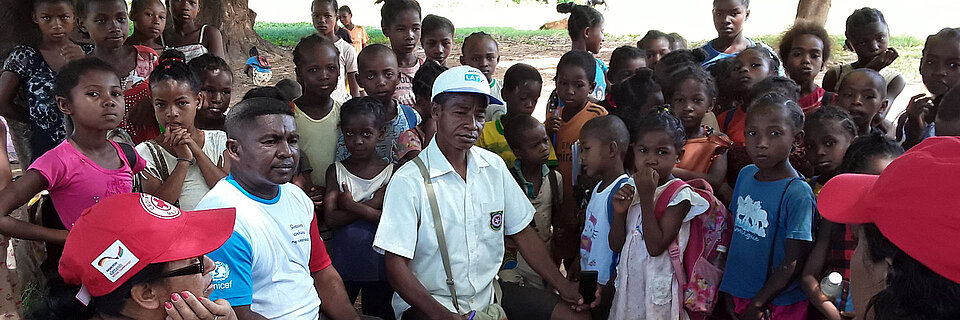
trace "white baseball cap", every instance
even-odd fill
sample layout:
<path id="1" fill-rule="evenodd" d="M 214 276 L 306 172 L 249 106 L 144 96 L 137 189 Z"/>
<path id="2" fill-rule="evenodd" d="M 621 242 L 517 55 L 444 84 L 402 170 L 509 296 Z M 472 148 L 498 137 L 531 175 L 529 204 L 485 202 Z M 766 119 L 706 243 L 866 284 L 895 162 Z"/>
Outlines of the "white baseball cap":
<path id="1" fill-rule="evenodd" d="M 489 104 L 504 104 L 498 99 L 490 94 L 490 86 L 484 74 L 477 69 L 469 66 L 458 66 L 449 69 L 438 76 L 434 83 L 431 97 L 431 101 L 435 99 L 438 94 L 445 93 L 474 93 L 486 95 L 489 99 Z"/>

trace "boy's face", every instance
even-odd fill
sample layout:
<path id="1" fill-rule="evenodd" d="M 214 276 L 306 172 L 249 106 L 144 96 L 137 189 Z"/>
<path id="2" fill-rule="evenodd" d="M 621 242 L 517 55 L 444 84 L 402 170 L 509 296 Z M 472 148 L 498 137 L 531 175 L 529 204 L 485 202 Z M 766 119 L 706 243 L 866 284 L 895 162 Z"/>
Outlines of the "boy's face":
<path id="1" fill-rule="evenodd" d="M 317 46 L 308 47 L 302 55 L 302 63 L 295 68 L 298 80 L 302 86 L 304 94 L 329 97 L 332 92 L 336 89 L 340 73 L 339 66 L 339 59 L 336 53 L 330 46 L 324 45 L 315 45 Z"/>
<path id="2" fill-rule="evenodd" d="M 613 149 L 614 142 L 603 142 L 593 137 L 585 135 L 581 133 L 580 139 L 581 145 L 580 158 L 585 174 L 592 177 L 599 176 L 602 172 L 603 168 L 608 167 L 611 159 L 617 151 Z"/>
<path id="3" fill-rule="evenodd" d="M 595 86 L 594 79 L 588 79 L 585 70 L 578 66 L 567 64 L 558 66 L 556 85 L 557 94 L 561 102 L 566 106 L 577 108 L 582 108 L 586 104 L 588 95 L 593 91 Z"/>
<path id="4" fill-rule="evenodd" d="M 358 85 L 363 88 L 367 94 L 376 98 L 386 105 L 390 105 L 396 88 L 400 81 L 396 56 L 388 52 L 365 59 L 358 60 Z"/>
<path id="5" fill-rule="evenodd" d="M 542 81 L 523 81 L 518 87 L 513 90 L 504 90 L 502 96 L 506 104 L 507 112 L 511 114 L 517 113 L 524 114 L 533 114 L 542 89 Z"/>
<path id="6" fill-rule="evenodd" d="M 641 168 L 650 168 L 655 170 L 659 175 L 661 182 L 670 179 L 673 168 L 678 163 L 683 153 L 683 149 L 677 149 L 672 139 L 668 133 L 662 130 L 646 132 L 638 138 L 633 144 L 634 166 L 638 171 Z"/>
<path id="7" fill-rule="evenodd" d="M 705 114 L 713 105 L 714 99 L 710 97 L 705 84 L 696 79 L 689 78 L 682 81 L 677 88 L 670 100 L 671 109 L 675 116 L 680 119 L 685 129 L 688 131 L 699 128 Z"/>
<path id="8" fill-rule="evenodd" d="M 841 121 L 833 120 L 822 121 L 808 132 L 805 138 L 805 148 L 808 161 L 814 168 L 816 173 L 821 175 L 835 173 L 841 164 L 845 153 L 853 139 L 842 126 Z"/>
<path id="9" fill-rule="evenodd" d="M 231 100 L 233 76 L 231 72 L 220 70 L 205 70 L 201 72 L 202 85 L 201 89 L 204 99 L 203 105 L 197 114 L 197 117 L 214 121 L 221 122 L 225 120 L 225 113 Z"/>
<path id="10" fill-rule="evenodd" d="M 791 78 L 802 86 L 805 84 L 813 83 L 819 73 L 823 67 L 823 42 L 819 37 L 809 34 L 802 34 L 793 40 L 790 51 L 785 59 L 785 68 Z"/>
<path id="11" fill-rule="evenodd" d="M 405 10 L 397 15 L 396 19 L 390 27 L 385 29 L 385 35 L 389 38 L 392 49 L 398 54 L 410 54 L 414 52 L 421 36 L 421 18 L 418 12 L 411 10 Z"/>
<path id="12" fill-rule="evenodd" d="M 759 169 L 769 169 L 787 160 L 794 147 L 798 147 L 803 138 L 803 131 L 795 128 L 790 119 L 788 110 L 781 106 L 767 106 L 753 109 L 747 113 L 745 127 L 745 143 L 748 154 Z"/>
<path id="13" fill-rule="evenodd" d="M 755 84 L 768 77 L 772 76 L 775 71 L 771 69 L 766 57 L 754 50 L 751 50 L 740 53 L 735 59 L 732 67 L 731 80 L 736 82 L 739 89 L 745 92 L 750 90 Z"/>
<path id="14" fill-rule="evenodd" d="M 96 45 L 111 48 L 120 48 L 126 40 L 128 35 L 129 29 L 128 15 L 126 6 L 124 2 L 117 1 L 115 2 L 91 2 L 86 12 L 87 16 L 81 21 L 81 29 L 89 34 L 91 38 Z"/>
<path id="15" fill-rule="evenodd" d="M 943 39 L 940 37 L 932 37 L 926 44 L 921 62 L 919 71 L 922 77 L 924 84 L 931 94 L 938 96 L 943 95 L 951 88 L 960 83 L 960 41 L 956 40 Z"/>
<path id="16" fill-rule="evenodd" d="M 498 47 L 496 42 L 489 38 L 484 37 L 480 37 L 471 41 L 464 48 L 464 52 L 460 59 L 461 64 L 470 66 L 478 69 L 484 74 L 489 82 L 493 82 L 493 75 L 500 58 Z"/>
<path id="17" fill-rule="evenodd" d="M 518 160 L 530 164 L 546 164 L 549 158 L 550 152 L 550 141 L 543 126 L 537 126 L 520 134 L 521 142 L 516 146 L 510 146 Z"/>
<path id="18" fill-rule="evenodd" d="M 839 106 L 847 110 L 851 115 L 858 128 L 861 133 L 865 132 L 870 125 L 875 115 L 884 111 L 888 105 L 885 99 L 886 91 L 886 82 L 879 76 L 864 72 L 853 72 L 843 79 L 841 84 L 837 99 Z"/>
<path id="19" fill-rule="evenodd" d="M 664 37 L 660 37 L 647 42 L 640 49 L 644 50 L 646 55 L 645 61 L 647 67 L 654 68 L 660 59 L 667 54 L 672 51 L 670 45 L 669 40 Z"/>
<path id="20" fill-rule="evenodd" d="M 344 10 L 345 11 L 339 11 L 337 15 L 337 17 L 342 25 L 347 26 L 352 25 L 352 14 L 351 14 Z"/>
<path id="21" fill-rule="evenodd" d="M 136 13 L 131 18 L 134 22 L 134 31 L 152 38 L 156 38 L 160 36 L 165 27 L 167 10 L 159 0 L 154 0 L 145 6 L 142 11 Z"/>
<path id="22" fill-rule="evenodd" d="M 427 60 L 437 61 L 444 64 L 452 49 L 454 35 L 444 28 L 439 28 L 423 35 L 421 42 Z"/>
<path id="23" fill-rule="evenodd" d="M 334 35 L 337 28 L 336 24 L 337 18 L 337 13 L 332 3 L 323 1 L 315 1 L 312 7 L 312 19 L 313 25 L 317 32 L 319 34 L 327 38 L 331 38 Z"/>
<path id="24" fill-rule="evenodd" d="M 637 70 L 647 66 L 646 60 L 642 58 L 634 58 L 626 61 L 624 67 L 609 74 L 610 80 L 613 84 L 617 84 L 621 83 L 628 78 L 636 73 Z"/>
<path id="25" fill-rule="evenodd" d="M 718 33 L 718 37 L 730 39 L 739 35 L 742 31 L 743 24 L 749 16 L 750 11 L 742 2 L 742 0 L 715 0 L 713 6 L 713 19 L 715 28 Z"/>
<path id="26" fill-rule="evenodd" d="M 454 93 L 441 104 L 433 103 L 433 112 L 437 121 L 437 131 L 435 140 L 441 148 L 450 147 L 456 150 L 467 150 L 475 144 L 479 136 L 479 132 L 482 128 L 489 99 L 485 95 L 470 93 Z"/>
<path id="27" fill-rule="evenodd" d="M 862 61 L 868 62 L 888 49 L 889 41 L 889 37 L 887 24 L 876 22 L 865 25 L 860 28 L 852 29 L 846 32 L 847 39 L 846 44 L 855 51 L 859 59 Z"/>

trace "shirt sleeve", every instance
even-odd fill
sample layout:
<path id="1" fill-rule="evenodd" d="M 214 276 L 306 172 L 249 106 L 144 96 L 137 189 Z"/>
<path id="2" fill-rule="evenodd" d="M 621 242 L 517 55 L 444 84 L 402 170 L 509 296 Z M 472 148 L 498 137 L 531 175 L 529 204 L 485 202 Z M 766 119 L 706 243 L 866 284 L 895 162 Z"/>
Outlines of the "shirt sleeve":
<path id="1" fill-rule="evenodd" d="M 230 238 L 219 248 L 207 255 L 215 262 L 215 269 L 213 273 L 213 284 L 215 289 L 210 296 L 210 300 L 225 299 L 234 307 L 252 304 L 252 266 L 253 258 L 251 244 L 241 235 L 235 231 Z"/>
<path id="2" fill-rule="evenodd" d="M 513 235 L 518 233 L 528 226 L 532 220 L 535 209 L 520 186 L 512 176 L 503 161 L 492 161 L 494 166 L 501 172 L 501 176 L 504 204 L 504 216 L 505 235 Z"/>
<path id="3" fill-rule="evenodd" d="M 29 72 L 27 66 L 24 62 L 29 54 L 29 52 L 26 48 L 22 47 L 17 47 L 9 54 L 3 65 L 3 70 L 13 72 L 17 74 L 22 78 L 29 76 Z"/>
<path id="4" fill-rule="evenodd" d="M 322 270 L 331 265 L 331 260 L 328 254 L 324 243 L 319 234 L 319 227 L 318 227 L 316 215 L 315 214 L 310 226 L 311 252 L 309 266 L 311 272 L 317 272 Z"/>
<path id="5" fill-rule="evenodd" d="M 141 173 L 148 173 L 153 176 L 157 178 L 161 177 L 157 163 L 151 153 L 151 149 L 147 142 L 143 142 L 136 146 L 135 150 L 138 154 L 138 156 L 144 159 L 144 169 Z"/>
<path id="6" fill-rule="evenodd" d="M 374 250 L 378 252 L 389 252 L 408 259 L 413 259 L 418 239 L 418 232 L 420 221 L 421 198 L 425 191 L 422 182 L 418 183 L 417 179 L 422 179 L 418 172 L 414 177 L 411 173 L 418 170 L 414 164 L 408 164 L 400 169 L 388 185 L 386 191 L 381 219 L 376 232 L 373 244 Z M 429 208 L 422 208 L 429 211 Z"/>
<path id="7" fill-rule="evenodd" d="M 683 222 L 687 222 L 708 210 L 710 206 L 709 202 L 691 189 L 693 188 L 688 186 L 683 188 L 672 198 L 668 204 L 668 207 L 679 205 L 682 201 L 690 201 L 691 206 L 686 216 L 684 217 Z"/>
<path id="8" fill-rule="evenodd" d="M 812 231 L 813 225 L 813 217 L 815 210 L 815 202 L 813 194 L 808 184 L 804 183 L 791 183 L 790 187 L 790 191 L 786 197 L 786 216 L 787 229 L 786 238 L 790 239 L 806 241 L 813 241 Z"/>
<path id="9" fill-rule="evenodd" d="M 48 181 L 48 190 L 55 190 L 57 185 L 64 179 L 67 173 L 67 168 L 63 161 L 60 160 L 59 149 L 53 149 L 40 157 L 28 168 L 38 172 Z"/>
<path id="10" fill-rule="evenodd" d="M 358 72 L 357 55 L 356 49 L 352 46 L 343 46 L 343 52 L 345 67 L 345 72 L 346 74 Z"/>
<path id="11" fill-rule="evenodd" d="M 338 133 L 338 138 L 336 150 L 336 154 L 335 161 L 342 161 L 349 157 L 351 153 L 347 149 L 345 145 L 345 141 L 342 133 Z"/>

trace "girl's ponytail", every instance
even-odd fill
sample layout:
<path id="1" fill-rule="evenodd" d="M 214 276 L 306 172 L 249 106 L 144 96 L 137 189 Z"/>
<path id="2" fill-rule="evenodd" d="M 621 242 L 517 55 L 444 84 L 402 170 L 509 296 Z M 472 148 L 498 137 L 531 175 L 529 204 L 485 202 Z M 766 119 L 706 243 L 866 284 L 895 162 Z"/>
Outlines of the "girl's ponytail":
<path id="1" fill-rule="evenodd" d="M 179 51 L 174 49 L 164 50 L 164 54 L 160 56 L 158 65 L 150 75 L 149 80 L 151 84 L 159 83 L 168 80 L 181 81 L 186 82 L 194 93 L 198 93 L 202 85 L 198 77 L 186 62 L 185 55 Z"/>

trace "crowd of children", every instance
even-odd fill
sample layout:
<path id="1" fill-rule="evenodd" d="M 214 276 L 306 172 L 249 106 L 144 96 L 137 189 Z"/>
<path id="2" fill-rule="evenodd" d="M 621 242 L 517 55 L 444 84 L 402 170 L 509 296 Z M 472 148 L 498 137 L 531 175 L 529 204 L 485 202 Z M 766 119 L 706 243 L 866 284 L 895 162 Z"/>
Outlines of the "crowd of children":
<path id="1" fill-rule="evenodd" d="M 439 238 L 439 249 L 469 247 L 471 252 L 450 252 L 456 262 L 493 254 L 500 259 L 496 295 L 462 305 L 503 304 L 503 316 L 513 319 L 890 319 L 923 307 L 924 319 L 960 318 L 960 309 L 937 302 L 891 305 L 895 297 L 905 297 L 902 272 L 937 272 L 923 279 L 948 295 L 960 295 L 957 271 L 928 256 L 915 256 L 894 226 L 839 215 L 833 197 L 821 216 L 817 201 L 850 173 L 880 175 L 889 164 L 928 161 L 957 142 L 932 136 L 960 136 L 960 29 L 944 29 L 926 39 L 919 71 L 930 94 L 914 96 L 896 123 L 886 121 L 886 113 L 905 86 L 905 78 L 889 66 L 898 58 L 883 13 L 873 8 L 858 9 L 847 18 L 844 48 L 854 51 L 858 60 L 826 71 L 833 42 L 822 26 L 800 21 L 783 34 L 777 50 L 743 35 L 750 0 L 713 0 L 713 20 L 718 37 L 693 50 L 679 34 L 650 30 L 633 46 L 616 47 L 608 64 L 596 57 L 603 43 L 604 17 L 592 7 L 571 3 L 558 4 L 557 11 L 569 14 L 570 51 L 560 56 L 544 122 L 533 116 L 544 82 L 540 70 L 520 62 L 509 67 L 501 80 L 494 77 L 501 58 L 496 36 L 479 31 L 463 38 L 458 67 L 447 69 L 456 34 L 453 21 L 437 15 L 423 15 L 416 0 L 382 0 L 381 27 L 390 45 L 370 44 L 364 27 L 353 24 L 353 11 L 334 0 L 314 0 L 310 7 L 315 34 L 302 38 L 292 52 L 296 80 L 247 92 L 244 105 L 269 104 L 276 110 L 246 106 L 229 120 L 233 72 L 225 60 L 220 30 L 197 22 L 200 6 L 193 0 L 109 0 L 34 0 L 32 14 L 42 37 L 34 44 L 17 46 L 4 63 L 0 86 L 0 115 L 29 125 L 28 152 L 19 154 L 27 170 L 16 180 L 0 179 L 0 234 L 48 243 L 47 271 L 54 271 L 65 240 L 86 209 L 117 193 L 143 192 L 188 211 L 207 206 L 234 186 L 264 209 L 278 202 L 316 211 L 310 226 L 290 222 L 292 248 L 274 248 L 310 262 L 276 267 L 285 272 L 313 274 L 324 307 L 281 314 L 283 300 L 248 286 L 246 298 L 238 298 L 227 264 L 199 268 L 201 274 L 213 273 L 214 296 L 228 299 L 241 320 L 253 315 L 295 319 L 317 318 L 313 311 L 343 316 L 343 306 L 361 299 L 363 314 L 384 319 L 425 317 L 432 312 L 408 286 L 444 278 L 444 274 L 405 274 L 427 267 L 409 257 L 400 271 L 389 262 L 404 255 L 376 242 L 389 211 L 388 188 L 406 167 L 420 166 L 432 206 L 438 206 L 430 180 L 456 170 L 465 191 L 490 182 L 487 171 L 504 167 L 508 193 L 518 188 L 526 198 L 506 205 L 508 210 L 532 207 L 531 236 L 518 230 L 512 212 L 490 211 L 490 230 L 514 233 L 495 249 L 470 241 L 487 226 L 475 227 L 470 217 L 443 222 L 466 236 Z M 244 267 L 249 278 L 265 272 L 240 233 L 265 233 L 246 222 L 214 256 Z M 438 156 L 437 140 L 467 145 L 465 168 L 425 169 L 421 159 Z M 456 288 L 469 295 L 484 294 L 487 282 L 455 274 L 442 254 L 453 305 L 459 311 Z M 250 125 L 259 116 L 273 116 L 275 128 L 254 144 L 227 123 Z M 11 213 L 46 189 L 43 219 L 34 224 L 13 218 Z M 270 63 L 253 47 L 244 72 L 260 87 L 270 81 Z M 244 171 L 270 171 L 286 198 L 243 188 L 259 183 Z M 483 194 L 468 194 L 453 204 L 471 212 L 497 204 Z M 558 270 L 580 285 L 580 298 L 555 275 Z M 93 44 L 75 43 L 69 36 L 79 26 Z M 462 317 L 472 319 L 498 313 L 482 307 Z M 277 290 L 295 280 L 280 277 L 267 287 Z M 901 249 L 931 269 L 895 256 Z M 487 94 L 482 103 L 456 94 Z M 312 296 L 288 299 L 319 305 Z M 467 85 L 451 87 L 451 73 Z M 540 239 L 548 255 L 529 244 Z M 245 278 L 247 285 L 271 280 Z M 324 248 L 330 257 L 312 256 Z"/>

